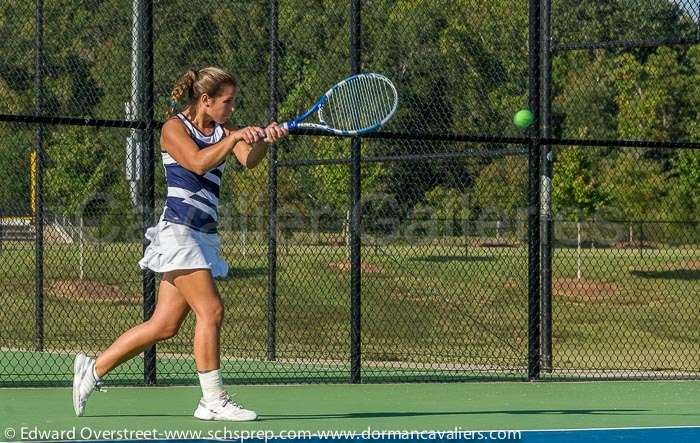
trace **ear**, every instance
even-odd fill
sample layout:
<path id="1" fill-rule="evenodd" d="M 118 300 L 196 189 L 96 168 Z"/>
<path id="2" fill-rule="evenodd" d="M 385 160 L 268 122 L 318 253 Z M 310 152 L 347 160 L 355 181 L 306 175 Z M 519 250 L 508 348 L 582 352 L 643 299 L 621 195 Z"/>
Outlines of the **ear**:
<path id="1" fill-rule="evenodd" d="M 212 103 L 212 98 L 205 93 L 203 93 L 200 97 L 201 102 L 205 107 L 209 107 Z"/>

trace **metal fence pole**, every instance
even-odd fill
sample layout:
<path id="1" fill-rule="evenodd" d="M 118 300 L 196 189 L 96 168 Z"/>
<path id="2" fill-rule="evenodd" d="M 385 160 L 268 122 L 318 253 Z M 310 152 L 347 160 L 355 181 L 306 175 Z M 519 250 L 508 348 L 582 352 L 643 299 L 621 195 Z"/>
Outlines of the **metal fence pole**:
<path id="1" fill-rule="evenodd" d="M 528 320 L 528 380 L 537 380 L 540 375 L 540 313 L 539 274 L 539 257 L 540 251 L 539 230 L 539 152 L 541 145 L 541 137 L 539 125 L 540 87 L 540 0 L 530 0 L 529 5 L 529 107 L 535 118 L 534 130 L 536 134 L 532 137 L 529 148 L 528 177 Z"/>
<path id="2" fill-rule="evenodd" d="M 276 287 L 277 265 L 277 148 L 275 144 L 271 144 L 269 148 L 268 167 L 268 205 L 269 209 L 268 226 L 268 286 L 267 309 L 267 358 L 271 361 L 276 359 Z M 277 117 L 278 47 L 277 43 L 278 37 L 278 0 L 270 0 L 270 51 L 269 84 L 270 91 L 269 104 L 269 113 L 271 121 L 276 121 Z"/>
<path id="3" fill-rule="evenodd" d="M 36 165 L 35 174 L 35 200 L 36 208 L 34 216 L 35 228 L 35 351 L 44 351 L 44 301 L 43 297 L 44 259 L 44 210 L 43 187 L 44 165 L 44 138 L 45 126 L 41 123 L 37 128 L 35 138 Z M 43 82 L 44 67 L 43 40 L 43 0 L 36 0 L 35 61 L 35 96 L 36 100 L 35 109 L 35 116 L 41 116 L 43 112 L 44 99 Z"/>
<path id="4" fill-rule="evenodd" d="M 351 177 L 350 181 L 351 195 L 350 245 L 351 253 L 351 371 L 350 383 L 361 383 L 361 220 L 361 139 L 355 136 L 351 142 Z M 351 5 L 350 29 L 351 39 L 351 67 L 353 75 L 359 73 L 361 66 L 361 0 L 352 0 Z"/>
<path id="5" fill-rule="evenodd" d="M 541 271 L 542 323 L 542 365 L 546 371 L 551 372 L 552 366 L 552 267 L 553 233 L 552 209 L 551 204 L 553 154 L 552 145 L 543 145 L 541 163 L 541 206 L 540 211 L 542 273 Z M 551 138 L 552 78 L 552 66 L 550 46 L 551 40 L 551 0 L 542 0 L 541 42 L 542 70 L 542 101 L 540 125 L 541 135 L 545 138 Z"/>
<path id="6" fill-rule="evenodd" d="M 142 146 L 142 172 L 143 184 L 142 189 L 143 227 L 144 231 L 154 223 L 155 202 L 154 181 L 154 123 L 154 76 L 153 19 L 153 0 L 141 0 L 139 11 L 143 41 L 144 64 L 143 69 L 143 108 L 140 113 L 146 125 Z M 144 320 L 148 320 L 152 315 L 155 309 L 155 274 L 147 269 L 143 274 L 143 297 L 144 301 L 143 316 Z M 144 351 L 144 383 L 149 384 L 156 384 L 156 346 L 153 345 Z M 144 236 L 143 245 L 144 250 L 148 246 Z"/>

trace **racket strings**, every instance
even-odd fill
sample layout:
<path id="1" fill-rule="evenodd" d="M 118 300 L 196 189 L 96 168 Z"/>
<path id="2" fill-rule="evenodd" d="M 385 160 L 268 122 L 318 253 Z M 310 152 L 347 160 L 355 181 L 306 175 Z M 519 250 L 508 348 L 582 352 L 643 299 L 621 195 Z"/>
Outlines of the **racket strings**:
<path id="1" fill-rule="evenodd" d="M 323 121 L 332 127 L 345 130 L 355 131 L 375 126 L 380 124 L 391 115 L 396 105 L 397 98 L 395 90 L 392 85 L 382 78 L 367 76 L 360 76 L 340 86 L 329 95 L 328 100 L 321 110 L 320 116 Z"/>

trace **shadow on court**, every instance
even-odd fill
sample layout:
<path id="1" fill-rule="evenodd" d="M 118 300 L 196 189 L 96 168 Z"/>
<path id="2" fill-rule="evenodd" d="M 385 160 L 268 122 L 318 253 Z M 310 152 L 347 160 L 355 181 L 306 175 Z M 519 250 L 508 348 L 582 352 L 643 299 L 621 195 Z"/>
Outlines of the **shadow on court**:
<path id="1" fill-rule="evenodd" d="M 566 415 L 644 415 L 650 410 L 642 409 L 554 409 L 552 410 L 508 410 L 474 411 L 424 412 L 380 412 L 329 414 L 274 414 L 268 415 L 262 414 L 261 420 L 284 420 L 289 419 L 300 420 L 333 419 L 382 418 L 409 417 L 435 416 L 478 415 L 500 414 L 523 415 L 551 414 Z"/>
<path id="2" fill-rule="evenodd" d="M 551 414 L 568 415 L 645 415 L 649 410 L 641 409 L 552 409 L 550 410 L 501 410 L 479 411 L 413 412 L 368 412 L 324 414 L 266 414 L 262 413 L 258 421 L 286 420 L 290 419 L 299 420 L 344 419 L 386 418 L 437 416 L 479 415 L 500 414 L 523 415 Z M 97 418 L 140 417 L 192 417 L 192 414 L 144 414 L 133 413 L 129 414 L 86 414 L 86 417 Z"/>
<path id="3" fill-rule="evenodd" d="M 135 417 L 139 418 L 150 417 L 187 417 L 194 418 L 191 413 L 187 414 L 143 414 L 133 413 L 131 414 L 85 414 L 84 417 L 89 418 L 118 418 Z"/>

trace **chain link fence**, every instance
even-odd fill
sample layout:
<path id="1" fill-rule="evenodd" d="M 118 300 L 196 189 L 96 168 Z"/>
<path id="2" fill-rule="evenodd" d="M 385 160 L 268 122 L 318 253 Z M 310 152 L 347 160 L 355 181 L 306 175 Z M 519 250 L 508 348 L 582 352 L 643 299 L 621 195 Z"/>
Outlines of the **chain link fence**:
<path id="1" fill-rule="evenodd" d="M 0 42 L 0 292 L 0 385 L 69 384 L 74 352 L 100 353 L 122 332 L 152 314 L 159 276 L 139 271 L 144 229 L 157 221 L 165 198 L 165 182 L 160 163 L 159 129 L 173 83 L 186 68 L 215 65 L 234 73 L 239 83 L 234 124 L 245 125 L 285 120 L 306 108 L 332 84 L 357 71 L 381 72 L 396 84 L 401 102 L 395 118 L 378 133 L 360 139 L 294 134 L 271 148 L 267 160 L 253 170 L 229 167 L 222 182 L 220 236 L 231 274 L 217 283 L 226 308 L 221 347 L 224 376 L 232 383 L 431 381 L 484 379 L 697 378 L 700 365 L 698 301 L 700 290 L 700 156 L 698 140 L 700 2 L 687 0 L 373 1 L 277 1 L 28 0 L 0 6 L 0 28 L 11 37 Z M 179 333 L 109 373 L 110 384 L 196 383 L 192 346 L 195 316 L 188 316 Z M 537 115 L 536 125 L 523 131 L 511 123 L 516 110 L 529 107 Z"/>

